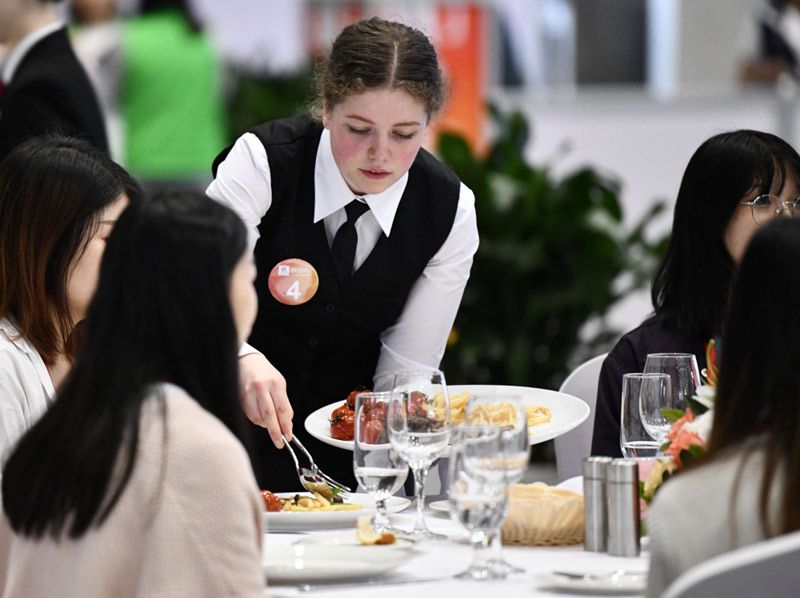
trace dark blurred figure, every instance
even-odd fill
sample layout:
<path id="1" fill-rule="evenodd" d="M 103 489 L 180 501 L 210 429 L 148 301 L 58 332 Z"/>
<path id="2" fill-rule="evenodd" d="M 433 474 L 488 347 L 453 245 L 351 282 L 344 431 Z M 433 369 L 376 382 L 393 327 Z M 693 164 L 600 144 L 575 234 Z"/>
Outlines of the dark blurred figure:
<path id="1" fill-rule="evenodd" d="M 104 115 L 109 147 L 112 157 L 120 162 L 124 162 L 123 139 L 123 125 L 119 107 L 119 98 L 122 69 L 122 43 L 123 21 L 117 17 L 116 0 L 71 0 L 70 34 L 73 48 L 95 89 Z"/>
<path id="2" fill-rule="evenodd" d="M 767 83 L 775 81 L 782 73 L 786 73 L 797 79 L 800 74 L 800 7 L 800 0 L 766 0 L 758 18 L 758 46 L 756 56 L 743 62 L 740 71 L 740 78 L 743 83 Z"/>
<path id="3" fill-rule="evenodd" d="M 124 26 L 122 53 L 123 63 L 120 102 L 124 126 L 124 162 L 145 187 L 150 189 L 186 187 L 204 190 L 211 179 L 209 167 L 218 153 L 227 145 L 220 63 L 210 37 L 202 29 L 187 0 L 142 0 L 140 15 L 127 21 Z"/>
<path id="4" fill-rule="evenodd" d="M 0 73 L 0 161 L 18 144 L 33 136 L 49 131 L 55 131 L 88 138 L 100 149 L 107 151 L 107 140 L 103 117 L 96 95 L 84 70 L 78 61 L 70 44 L 64 24 L 58 18 L 53 4 L 60 0 L 1 0 L 0 5 L 0 43 L 6 44 L 9 50 Z"/>

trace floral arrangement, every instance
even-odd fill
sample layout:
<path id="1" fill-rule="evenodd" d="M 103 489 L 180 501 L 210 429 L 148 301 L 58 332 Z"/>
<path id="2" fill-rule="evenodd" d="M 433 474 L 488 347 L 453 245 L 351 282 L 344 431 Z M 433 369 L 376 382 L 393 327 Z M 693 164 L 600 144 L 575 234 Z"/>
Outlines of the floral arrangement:
<path id="1" fill-rule="evenodd" d="M 667 441 L 660 450 L 672 458 L 658 461 L 650 471 L 645 480 L 640 482 L 639 494 L 646 504 L 650 504 L 661 484 L 687 464 L 703 455 L 710 436 L 718 373 L 715 343 L 712 338 L 706 343 L 705 352 L 707 367 L 702 373 L 705 380 L 696 390 L 696 395 L 687 399 L 688 406 L 685 412 L 677 409 L 666 409 L 661 412 L 671 423 L 670 431 L 667 436 Z"/>

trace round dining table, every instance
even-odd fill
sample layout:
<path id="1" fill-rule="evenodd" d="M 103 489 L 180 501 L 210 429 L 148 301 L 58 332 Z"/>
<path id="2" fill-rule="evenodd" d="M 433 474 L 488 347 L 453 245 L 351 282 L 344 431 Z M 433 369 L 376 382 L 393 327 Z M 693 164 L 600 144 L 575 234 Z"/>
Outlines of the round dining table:
<path id="1" fill-rule="evenodd" d="M 639 579 L 639 586 L 645 584 L 649 558 L 645 537 L 640 555 L 636 557 L 617 557 L 602 553 L 585 551 L 582 544 L 567 546 L 537 546 L 503 545 L 503 555 L 508 562 L 521 568 L 524 572 L 510 574 L 504 579 L 482 581 L 460 580 L 454 576 L 467 569 L 472 559 L 472 549 L 465 529 L 440 510 L 432 510 L 429 505 L 447 498 L 439 496 L 427 499 L 426 514 L 430 530 L 448 536 L 446 541 L 414 542 L 413 556 L 395 568 L 377 575 L 349 578 L 304 580 L 301 574 L 292 579 L 267 579 L 264 595 L 279 598 L 300 596 L 319 597 L 342 597 L 419 598 L 423 597 L 468 598 L 555 597 L 596 595 L 611 596 L 643 596 L 643 590 L 629 585 L 618 589 L 590 581 L 618 572 L 629 578 Z M 292 550 L 292 545 L 328 535 L 332 537 L 351 533 L 355 538 L 355 526 L 338 529 L 305 529 L 301 531 L 266 531 L 264 538 L 264 558 L 268 558 L 268 551 Z M 399 528 L 411 529 L 414 521 L 413 506 L 391 516 L 391 523 Z M 573 575 L 588 574 L 586 584 L 580 579 L 571 579 L 555 572 L 563 572 Z M 330 555 L 332 566 L 336 567 L 337 551 L 332 548 Z"/>

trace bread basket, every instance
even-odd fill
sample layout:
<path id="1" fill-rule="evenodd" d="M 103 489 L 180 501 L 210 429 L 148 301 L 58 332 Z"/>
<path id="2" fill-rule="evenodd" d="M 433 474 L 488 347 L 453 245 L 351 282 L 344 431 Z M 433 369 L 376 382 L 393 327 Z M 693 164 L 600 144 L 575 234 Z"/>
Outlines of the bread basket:
<path id="1" fill-rule="evenodd" d="M 552 487 L 540 482 L 530 484 L 516 484 L 509 491 L 509 512 L 502 528 L 502 541 L 506 544 L 545 545 L 549 546 L 574 544 L 582 542 L 584 538 L 584 501 L 582 495 L 556 487 Z"/>

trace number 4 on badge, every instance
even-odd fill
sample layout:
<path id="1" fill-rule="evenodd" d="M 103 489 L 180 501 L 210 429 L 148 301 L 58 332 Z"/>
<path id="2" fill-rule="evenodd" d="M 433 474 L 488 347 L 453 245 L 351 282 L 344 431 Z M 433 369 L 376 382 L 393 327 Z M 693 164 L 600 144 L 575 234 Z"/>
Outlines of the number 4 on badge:
<path id="1" fill-rule="evenodd" d="M 268 285 L 271 295 L 279 302 L 286 305 L 300 305 L 310 300 L 316 293 L 319 283 L 318 274 L 312 265 L 304 260 L 297 258 L 291 258 L 282 261 L 275 265 L 268 276 Z"/>

